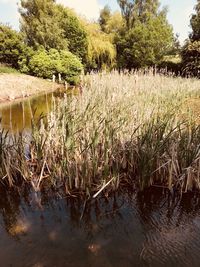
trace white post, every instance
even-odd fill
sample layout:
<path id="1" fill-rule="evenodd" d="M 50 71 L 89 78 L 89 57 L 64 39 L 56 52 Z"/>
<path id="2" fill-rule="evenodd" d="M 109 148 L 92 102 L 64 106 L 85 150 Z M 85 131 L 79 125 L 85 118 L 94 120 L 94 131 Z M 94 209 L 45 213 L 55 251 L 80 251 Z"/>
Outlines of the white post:
<path id="1" fill-rule="evenodd" d="M 59 72 L 58 77 L 59 83 L 61 83 L 62 79 L 61 78 L 61 74 Z"/>

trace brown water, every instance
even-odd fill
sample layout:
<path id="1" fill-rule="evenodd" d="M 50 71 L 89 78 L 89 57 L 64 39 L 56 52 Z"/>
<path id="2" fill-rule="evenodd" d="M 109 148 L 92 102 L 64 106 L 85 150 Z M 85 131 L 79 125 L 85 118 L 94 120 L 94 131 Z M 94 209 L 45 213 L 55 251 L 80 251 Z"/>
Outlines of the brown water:
<path id="1" fill-rule="evenodd" d="M 174 267 L 190 266 L 200 267 L 200 197 L 196 195 L 184 195 L 180 198 L 174 194 L 172 196 L 169 191 L 158 188 L 151 189 L 137 194 L 130 192 L 113 195 L 108 198 L 87 201 L 63 197 L 61 192 L 53 192 L 49 189 L 40 193 L 35 193 L 22 186 L 20 192 L 0 190 L 0 266 L 5 267 L 109 267 L 159 266 Z M 52 94 L 47 94 L 0 108 L 1 127 L 16 133 L 23 130 L 30 131 L 31 127 L 31 117 L 37 119 L 51 110 L 52 105 Z M 63 98 L 63 92 L 55 92 L 53 96 L 57 98 Z"/>
<path id="2" fill-rule="evenodd" d="M 153 189 L 137 194 L 124 193 L 120 195 L 112 195 L 109 199 L 103 198 L 86 202 L 76 199 L 63 198 L 58 194 L 48 191 L 37 194 L 25 189 L 18 193 L 1 191 L 0 206 L 0 266 L 8 267 L 12 266 L 21 267 L 26 266 L 49 267 L 54 266 L 61 267 L 65 266 L 72 267 L 100 267 L 167 266 L 200 266 L 200 205 L 199 198 L 195 196 L 185 195 L 180 199 L 169 194 L 169 192 L 158 189 Z"/>
<path id="3" fill-rule="evenodd" d="M 7 104 L 2 106 L 0 104 L 0 116 L 1 128 L 7 130 L 11 131 L 14 133 L 25 131 L 26 132 L 30 131 L 31 127 L 31 120 L 38 121 L 41 116 L 44 116 L 51 111 L 53 106 L 58 99 L 62 99 L 66 93 L 68 94 L 72 93 L 77 95 L 78 89 L 74 88 L 69 88 L 68 92 L 64 89 L 57 90 L 55 92 L 24 99 L 25 100 L 15 102 L 11 102 Z"/>

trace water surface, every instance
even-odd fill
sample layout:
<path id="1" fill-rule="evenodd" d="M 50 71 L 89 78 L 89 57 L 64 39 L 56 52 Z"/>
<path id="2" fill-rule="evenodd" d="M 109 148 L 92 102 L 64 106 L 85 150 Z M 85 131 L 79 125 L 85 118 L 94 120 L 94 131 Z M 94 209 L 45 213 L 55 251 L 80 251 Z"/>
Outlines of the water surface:
<path id="1" fill-rule="evenodd" d="M 45 116 L 52 110 L 55 105 L 56 101 L 63 98 L 65 94 L 77 94 L 78 88 L 70 87 L 67 92 L 63 87 L 63 89 L 59 89 L 54 92 L 38 95 L 20 100 L 15 102 L 5 103 L 7 104 L 0 105 L 0 123 L 1 129 L 9 130 L 11 133 L 28 132 L 31 130 L 31 123 L 33 120 L 36 122 L 42 117 L 40 116 Z"/>
<path id="2" fill-rule="evenodd" d="M 164 191 L 160 189 L 151 189 L 140 194 L 127 193 L 111 195 L 109 199 L 104 197 L 97 200 L 87 201 L 63 197 L 58 193 L 48 190 L 41 193 L 35 193 L 28 189 L 13 193 L 1 191 L 0 208 L 0 257 L 1 267 L 13 266 L 20 267 L 27 266 L 90 267 L 103 267 L 164 266 L 200 266 L 200 205 L 199 198 L 194 195 L 184 195 L 182 199 L 176 196 L 171 196 L 168 191 Z"/>
<path id="3" fill-rule="evenodd" d="M 49 190 L 44 190 L 40 193 L 36 193 L 22 185 L 19 190 L 11 191 L 0 189 L 0 266 L 5 267 L 113 267 L 127 267 L 142 266 L 157 267 L 164 266 L 168 267 L 200 266 L 200 196 L 187 194 L 181 196 L 172 195 L 169 191 L 159 188 L 153 188 L 137 194 L 133 192 L 125 192 L 111 195 L 109 198 L 101 197 L 97 200 L 86 201 L 75 198 L 68 198 L 60 192 Z M 41 115 L 45 115 L 52 109 L 54 101 L 63 97 L 64 93 L 59 91 L 52 94 L 47 94 L 10 104 L 0 108 L 1 128 L 17 133 L 23 130 L 27 132 L 31 131 L 31 121 L 33 117 L 37 121 Z"/>

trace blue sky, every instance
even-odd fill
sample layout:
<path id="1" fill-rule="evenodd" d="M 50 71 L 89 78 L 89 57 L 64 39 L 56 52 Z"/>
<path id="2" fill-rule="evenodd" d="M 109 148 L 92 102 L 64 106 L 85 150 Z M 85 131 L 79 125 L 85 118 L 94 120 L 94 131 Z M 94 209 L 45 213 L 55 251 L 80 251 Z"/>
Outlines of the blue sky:
<path id="1" fill-rule="evenodd" d="M 168 6 L 168 18 L 169 22 L 173 25 L 174 31 L 175 33 L 179 33 L 180 37 L 180 41 L 183 42 L 187 38 L 190 31 L 189 22 L 191 14 L 193 11 L 194 5 L 196 4 L 196 0 L 161 0 L 161 6 Z M 75 9 L 79 13 L 83 13 L 86 17 L 90 18 L 98 18 L 99 9 L 103 7 L 103 6 L 107 4 L 114 10 L 119 9 L 117 4 L 117 0 L 56 0 L 59 2 L 68 6 L 70 6 Z M 19 25 L 18 21 L 19 19 L 19 15 L 17 11 L 17 0 L 0 0 L 0 22 L 8 23 L 16 29 L 18 29 Z"/>

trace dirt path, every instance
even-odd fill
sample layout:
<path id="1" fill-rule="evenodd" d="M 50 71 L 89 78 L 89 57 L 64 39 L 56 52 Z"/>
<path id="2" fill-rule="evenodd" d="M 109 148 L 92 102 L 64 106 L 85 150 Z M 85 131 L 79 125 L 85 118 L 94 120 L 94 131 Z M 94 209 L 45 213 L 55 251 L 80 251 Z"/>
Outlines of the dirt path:
<path id="1" fill-rule="evenodd" d="M 35 77 L 27 75 L 21 74 L 0 74 L 0 103 L 8 102 L 9 101 L 13 101 L 17 99 L 23 98 L 37 94 L 44 92 L 50 92 L 62 87 L 62 85 L 49 81 Z"/>

